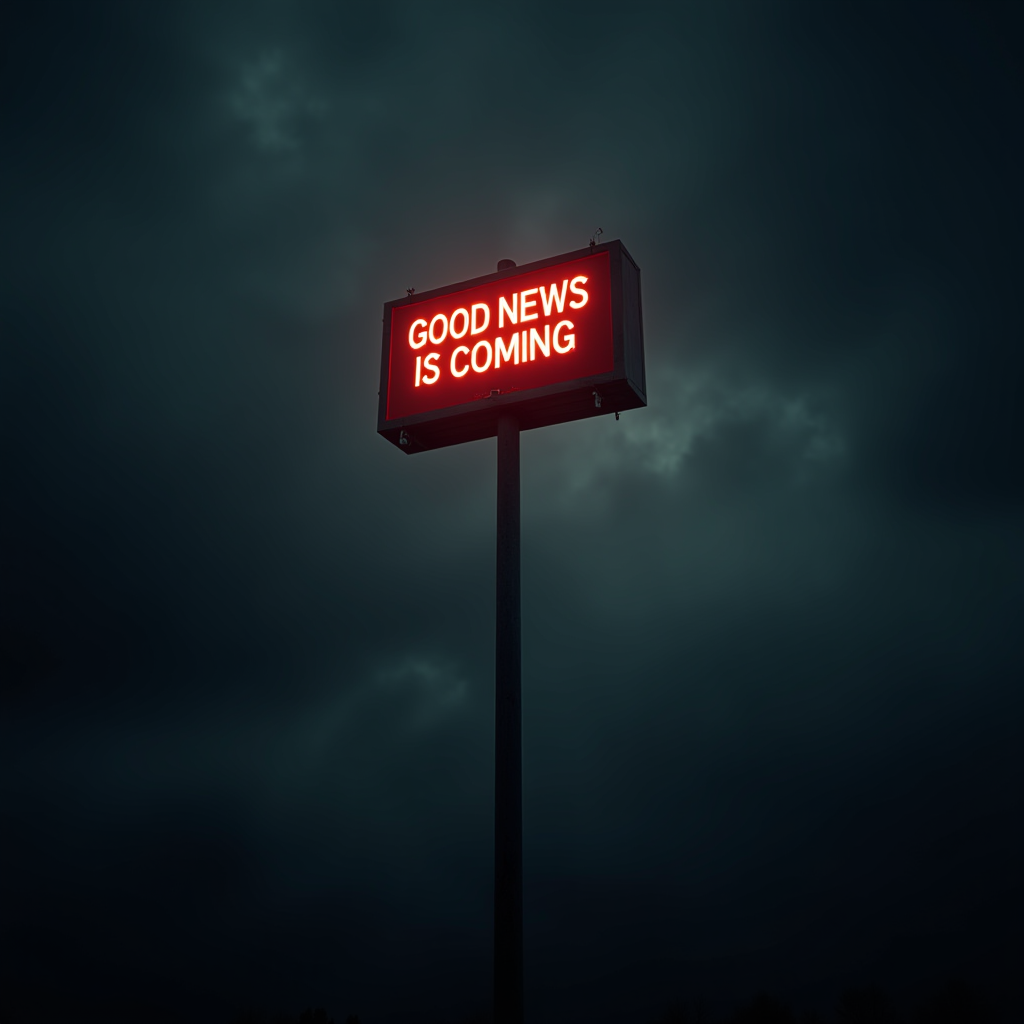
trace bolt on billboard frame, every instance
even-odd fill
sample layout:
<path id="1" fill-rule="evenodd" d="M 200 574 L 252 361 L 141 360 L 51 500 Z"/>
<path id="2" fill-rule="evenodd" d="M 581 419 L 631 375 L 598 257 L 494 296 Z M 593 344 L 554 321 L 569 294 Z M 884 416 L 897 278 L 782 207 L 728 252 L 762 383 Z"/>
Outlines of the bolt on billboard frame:
<path id="1" fill-rule="evenodd" d="M 498 416 L 513 414 L 522 430 L 643 407 L 647 405 L 639 267 L 618 239 L 385 303 L 377 432 L 408 454 L 498 435 Z"/>

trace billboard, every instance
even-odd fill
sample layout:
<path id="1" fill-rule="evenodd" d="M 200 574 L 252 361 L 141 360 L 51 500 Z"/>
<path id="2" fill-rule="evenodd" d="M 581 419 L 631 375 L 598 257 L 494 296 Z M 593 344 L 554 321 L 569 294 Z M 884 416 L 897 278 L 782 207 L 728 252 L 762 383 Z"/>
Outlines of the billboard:
<path id="1" fill-rule="evenodd" d="M 639 270 L 620 242 L 614 241 L 386 303 L 384 309 L 378 432 L 410 454 L 496 434 L 498 413 L 514 413 L 522 430 L 646 405 Z"/>

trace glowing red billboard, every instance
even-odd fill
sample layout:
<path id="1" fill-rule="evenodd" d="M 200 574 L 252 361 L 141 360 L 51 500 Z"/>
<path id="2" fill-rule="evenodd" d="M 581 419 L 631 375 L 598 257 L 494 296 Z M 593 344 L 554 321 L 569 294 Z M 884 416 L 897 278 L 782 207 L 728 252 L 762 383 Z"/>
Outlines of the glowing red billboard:
<path id="1" fill-rule="evenodd" d="M 410 453 L 494 435 L 499 411 L 513 411 L 524 429 L 646 405 L 639 281 L 639 271 L 620 242 L 615 241 L 387 303 L 384 308 L 383 342 L 378 432 Z"/>

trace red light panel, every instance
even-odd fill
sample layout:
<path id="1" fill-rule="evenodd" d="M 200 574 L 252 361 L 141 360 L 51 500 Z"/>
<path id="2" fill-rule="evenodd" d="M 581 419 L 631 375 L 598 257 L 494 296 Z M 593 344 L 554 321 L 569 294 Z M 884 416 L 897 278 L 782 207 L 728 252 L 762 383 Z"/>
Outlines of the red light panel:
<path id="1" fill-rule="evenodd" d="M 493 390 L 504 395 L 614 370 L 609 254 L 603 252 L 576 261 L 516 275 L 473 288 L 449 293 L 391 310 L 390 357 L 387 419 L 392 420 L 489 398 Z"/>
<path id="2" fill-rule="evenodd" d="M 646 405 L 638 270 L 621 243 L 616 241 L 385 304 L 378 431 L 409 454 L 495 434 L 499 412 L 513 412 L 524 429 Z"/>

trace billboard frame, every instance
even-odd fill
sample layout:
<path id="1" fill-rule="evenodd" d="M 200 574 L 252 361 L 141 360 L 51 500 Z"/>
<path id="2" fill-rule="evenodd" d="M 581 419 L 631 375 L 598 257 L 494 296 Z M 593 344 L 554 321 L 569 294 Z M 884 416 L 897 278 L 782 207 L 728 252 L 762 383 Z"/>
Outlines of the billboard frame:
<path id="1" fill-rule="evenodd" d="M 388 302 L 383 309 L 383 330 L 377 432 L 409 455 L 497 435 L 499 416 L 513 414 L 523 430 L 643 407 L 647 405 L 640 281 L 640 270 L 619 239 L 522 265 Z M 603 252 L 609 253 L 613 369 L 607 372 L 508 393 L 492 392 L 489 397 L 403 417 L 387 418 L 389 373 L 391 349 L 392 310 L 580 259 Z"/>

